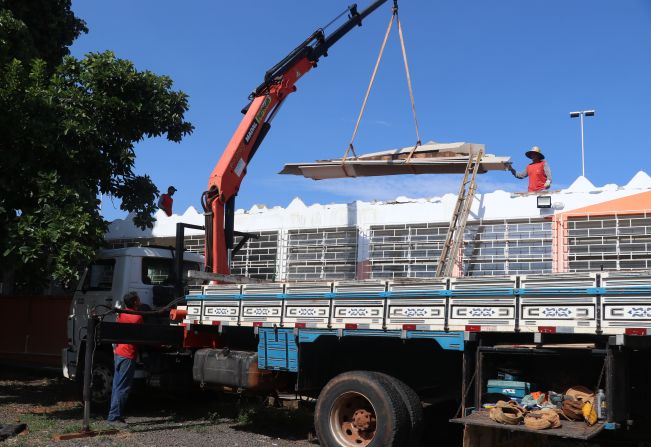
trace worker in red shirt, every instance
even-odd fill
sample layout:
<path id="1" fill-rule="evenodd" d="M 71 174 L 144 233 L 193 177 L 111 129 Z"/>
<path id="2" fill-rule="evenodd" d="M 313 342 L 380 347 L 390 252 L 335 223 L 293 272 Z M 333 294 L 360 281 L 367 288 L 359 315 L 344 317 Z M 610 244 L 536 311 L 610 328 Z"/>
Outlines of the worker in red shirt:
<path id="1" fill-rule="evenodd" d="M 547 162 L 544 160 L 545 158 L 539 147 L 535 146 L 525 153 L 525 156 L 531 159 L 533 161 L 526 167 L 525 171 L 517 172 L 512 166 L 508 168 L 512 174 L 517 178 L 522 179 L 528 176 L 529 180 L 528 192 L 534 192 L 541 191 L 550 188 L 552 180 L 551 171 Z"/>
<path id="2" fill-rule="evenodd" d="M 110 425 L 117 426 L 126 426 L 126 421 L 124 418 L 124 411 L 130 390 L 134 375 L 137 352 L 137 347 L 132 344 L 116 344 L 114 347 L 114 359 L 115 367 L 112 388 L 111 405 L 107 420 Z M 123 300 L 124 306 L 127 310 L 137 310 L 140 306 L 140 300 L 137 292 L 130 292 L 124 296 Z M 140 315 L 120 313 L 117 318 L 117 323 L 138 324 L 143 323 L 143 317 Z"/>
<path id="3" fill-rule="evenodd" d="M 177 190 L 174 186 L 169 186 L 167 192 L 167 193 L 161 195 L 158 202 L 158 207 L 165 212 L 167 216 L 172 216 L 172 209 L 173 201 L 172 197 Z"/>

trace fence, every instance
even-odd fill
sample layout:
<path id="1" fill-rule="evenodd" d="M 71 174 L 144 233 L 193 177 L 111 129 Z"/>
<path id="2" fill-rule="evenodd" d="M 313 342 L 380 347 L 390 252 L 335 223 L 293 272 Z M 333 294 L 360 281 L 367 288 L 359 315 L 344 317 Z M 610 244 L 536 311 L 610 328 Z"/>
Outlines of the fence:
<path id="1" fill-rule="evenodd" d="M 588 214 L 577 216 L 572 215 L 559 217 L 555 222 L 555 248 L 557 252 L 558 263 L 558 270 L 571 272 L 609 270 L 651 269 L 651 213 L 633 213 L 621 212 L 608 215 L 600 214 Z"/>
<path id="2" fill-rule="evenodd" d="M 11 309 L 11 317 L 5 319 L 0 327 L 0 358 L 6 361 L 53 366 L 61 366 L 61 350 L 67 346 L 67 321 L 71 300 L 71 296 L 0 296 L 0 304 L 3 309 Z"/>

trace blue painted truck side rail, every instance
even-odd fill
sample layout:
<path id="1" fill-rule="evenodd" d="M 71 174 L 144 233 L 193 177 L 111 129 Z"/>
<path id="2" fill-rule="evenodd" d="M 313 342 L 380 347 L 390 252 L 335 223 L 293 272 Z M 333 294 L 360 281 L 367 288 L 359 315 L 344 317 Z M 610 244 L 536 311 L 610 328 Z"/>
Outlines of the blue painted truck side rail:
<path id="1" fill-rule="evenodd" d="M 426 281 L 354 281 L 311 283 L 273 283 L 261 286 L 242 285 L 221 290 L 216 286 L 204 286 L 200 293 L 186 295 L 187 316 L 183 323 L 199 328 L 203 325 L 252 327 L 260 336 L 259 348 L 261 363 L 265 367 L 293 370 L 296 360 L 293 354 L 301 343 L 312 343 L 320 337 L 383 337 L 409 339 L 433 339 L 442 349 L 462 351 L 464 332 L 576 333 L 606 335 L 632 334 L 638 336 L 651 336 L 651 272 L 599 272 L 601 273 L 516 276 L 508 277 L 434 279 Z"/>
<path id="2" fill-rule="evenodd" d="M 268 328 L 259 328 L 258 333 L 259 338 L 258 347 L 258 368 L 263 369 L 283 371 L 298 372 L 298 353 L 300 344 L 312 343 L 321 337 L 375 337 L 413 339 L 433 339 L 443 350 L 463 351 L 464 343 L 464 332 L 407 331 L 355 330 L 296 329 Z"/>

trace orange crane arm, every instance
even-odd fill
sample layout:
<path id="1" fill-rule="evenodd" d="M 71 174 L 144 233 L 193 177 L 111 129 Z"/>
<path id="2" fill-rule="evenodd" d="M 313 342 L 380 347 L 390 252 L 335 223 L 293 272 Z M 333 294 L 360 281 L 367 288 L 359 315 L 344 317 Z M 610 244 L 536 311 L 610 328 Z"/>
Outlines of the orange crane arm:
<path id="1" fill-rule="evenodd" d="M 215 273 L 230 274 L 230 256 L 233 249 L 234 231 L 234 201 L 251 160 L 270 128 L 270 124 L 280 106 L 287 96 L 296 90 L 295 83 L 306 73 L 314 67 L 321 56 L 327 56 L 327 50 L 355 26 L 361 26 L 362 20 L 388 0 L 377 0 L 361 12 L 357 12 L 357 6 L 353 5 L 348 8 L 348 20 L 327 37 L 322 29 L 318 29 L 281 61 L 265 73 L 265 80 L 250 95 L 250 104 L 243 110 L 244 116 L 210 176 L 207 189 L 201 197 L 206 219 L 206 269 Z"/>

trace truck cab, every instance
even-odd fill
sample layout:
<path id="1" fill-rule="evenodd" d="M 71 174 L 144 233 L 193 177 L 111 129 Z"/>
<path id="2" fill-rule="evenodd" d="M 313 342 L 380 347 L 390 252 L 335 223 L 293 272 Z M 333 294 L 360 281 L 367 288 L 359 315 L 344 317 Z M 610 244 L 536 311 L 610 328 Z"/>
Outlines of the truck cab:
<path id="1" fill-rule="evenodd" d="M 95 259 L 85 270 L 74 294 L 67 322 L 68 346 L 62 350 L 63 375 L 70 380 L 80 378 L 82 374 L 88 312 L 93 309 L 100 315 L 114 307 L 122 307 L 122 297 L 129 292 L 138 292 L 143 307 L 139 310 L 154 310 L 162 308 L 176 298 L 175 293 L 176 276 L 174 272 L 174 250 L 166 247 L 143 246 L 100 250 Z M 112 375 L 112 352 L 97 351 L 94 361 L 93 376 L 94 383 L 93 392 L 95 400 L 104 401 L 110 391 Z M 181 278 L 186 278 L 188 270 L 203 270 L 204 257 L 195 253 L 183 252 L 183 273 Z M 147 370 L 140 363 L 135 377 L 143 378 L 147 376 Z M 161 324 L 170 324 L 167 316 L 163 314 L 159 319 Z M 115 313 L 109 313 L 103 321 L 115 321 Z"/>

